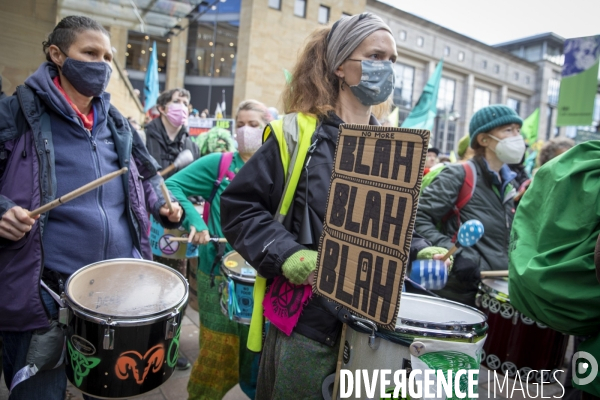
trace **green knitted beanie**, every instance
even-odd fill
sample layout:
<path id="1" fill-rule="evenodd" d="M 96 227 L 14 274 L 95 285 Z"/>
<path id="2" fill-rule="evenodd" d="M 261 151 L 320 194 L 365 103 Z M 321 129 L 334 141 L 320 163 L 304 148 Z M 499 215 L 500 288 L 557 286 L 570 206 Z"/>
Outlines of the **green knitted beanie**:
<path id="1" fill-rule="evenodd" d="M 471 119 L 469 127 L 470 144 L 472 148 L 476 136 L 480 133 L 485 133 L 489 132 L 493 129 L 501 126 L 514 123 L 522 126 L 523 121 L 514 110 L 507 106 L 503 105 L 491 105 L 478 110 Z"/>
<path id="2" fill-rule="evenodd" d="M 292 283 L 298 285 L 303 283 L 316 268 L 318 252 L 310 250 L 301 250 L 294 253 L 283 263 L 282 268 L 283 275 Z"/>

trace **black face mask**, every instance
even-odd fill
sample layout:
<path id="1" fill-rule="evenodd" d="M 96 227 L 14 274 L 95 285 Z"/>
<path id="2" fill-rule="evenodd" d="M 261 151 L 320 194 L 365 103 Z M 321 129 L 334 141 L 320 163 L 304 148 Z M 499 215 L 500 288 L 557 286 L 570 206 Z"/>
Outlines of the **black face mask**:
<path id="1" fill-rule="evenodd" d="M 89 62 L 76 60 L 71 58 L 67 57 L 61 68 L 63 74 L 74 88 L 81 94 L 87 97 L 99 97 L 105 90 L 111 77 L 112 69 L 108 62 Z"/>

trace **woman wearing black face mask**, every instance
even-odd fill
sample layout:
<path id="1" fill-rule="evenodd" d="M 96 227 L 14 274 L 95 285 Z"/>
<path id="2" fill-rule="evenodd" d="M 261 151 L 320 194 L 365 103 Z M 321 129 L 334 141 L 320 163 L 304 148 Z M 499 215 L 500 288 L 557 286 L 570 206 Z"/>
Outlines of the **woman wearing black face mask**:
<path id="1" fill-rule="evenodd" d="M 283 97 L 286 113 L 281 124 L 272 123 L 264 132 L 274 132 L 240 172 L 221 197 L 221 221 L 224 234 L 233 246 L 262 276 L 271 280 L 271 299 L 287 297 L 287 289 L 294 293 L 290 298 L 298 300 L 285 303 L 288 315 L 277 323 L 268 313 L 269 302 L 265 302 L 265 314 L 271 322 L 262 353 L 256 399 L 321 399 L 323 378 L 334 372 L 342 324 L 327 306 L 327 302 L 317 295 L 307 300 L 316 267 L 318 243 L 322 231 L 339 127 L 343 123 L 380 125 L 373 114 L 385 109 L 387 99 L 393 90 L 394 81 L 393 64 L 396 58 L 396 45 L 389 27 L 377 16 L 366 13 L 340 19 L 330 28 L 325 28 L 312 34 L 296 65 L 291 83 L 286 88 Z M 285 219 L 273 220 L 283 196 L 285 177 L 283 161 L 293 152 L 280 151 L 293 135 L 296 128 L 312 140 L 310 161 L 306 161 L 298 181 L 298 186 Z M 411 247 L 411 258 L 429 244 L 416 234 Z M 252 324 L 248 346 L 258 350 Z M 252 323 L 263 318 L 255 307 Z M 283 137 L 277 133 L 275 126 L 283 126 Z M 255 303 L 259 289 L 255 285 Z"/>
<path id="2" fill-rule="evenodd" d="M 43 63 L 17 90 L 17 94 L 0 101 L 0 262 L 3 277 L 0 281 L 0 331 L 4 344 L 4 375 L 7 386 L 15 385 L 10 400 L 61 400 L 65 398 L 66 379 L 63 366 L 42 370 L 28 379 L 19 382 L 17 373 L 24 366 L 34 331 L 48 329 L 50 319 L 57 319 L 57 306 L 47 290 L 41 288 L 40 277 L 53 291 L 59 291 L 68 277 L 82 267 L 103 260 L 119 258 L 152 258 L 147 235 L 147 213 L 151 212 L 165 227 L 178 228 L 182 214 L 181 208 L 176 202 L 172 213 L 167 207 L 158 185 L 162 180 L 156 171 L 157 166 L 128 122 L 110 103 L 110 96 L 104 92 L 110 79 L 112 54 L 109 34 L 99 23 L 86 17 L 70 16 L 59 22 L 44 44 L 47 62 Z M 89 182 L 124 167 L 129 168 L 126 174 L 35 219 L 30 218 L 27 212 L 51 201 Z M 36 349 L 62 352 L 62 344 L 55 349 Z"/>

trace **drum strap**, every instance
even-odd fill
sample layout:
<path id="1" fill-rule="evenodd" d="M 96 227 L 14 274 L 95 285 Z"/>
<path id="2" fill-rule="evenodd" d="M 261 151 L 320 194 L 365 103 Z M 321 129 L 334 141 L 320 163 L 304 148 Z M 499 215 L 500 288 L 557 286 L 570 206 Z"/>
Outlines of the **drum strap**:
<path id="1" fill-rule="evenodd" d="M 215 286 L 215 269 L 221 262 L 223 258 L 225 251 L 226 247 L 226 243 L 211 242 L 215 245 L 217 251 L 212 265 L 210 271 L 210 286 L 211 288 Z"/>

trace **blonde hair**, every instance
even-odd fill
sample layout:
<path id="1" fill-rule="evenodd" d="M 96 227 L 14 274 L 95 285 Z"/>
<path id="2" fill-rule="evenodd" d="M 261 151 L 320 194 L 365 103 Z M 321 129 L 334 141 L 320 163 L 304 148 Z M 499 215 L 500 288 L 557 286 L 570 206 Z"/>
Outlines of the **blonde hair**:
<path id="1" fill-rule="evenodd" d="M 252 99 L 248 99 L 243 101 L 239 104 L 235 114 L 236 116 L 235 118 L 237 123 L 237 118 L 238 114 L 242 111 L 254 111 L 259 113 L 262 121 L 264 125 L 270 122 L 272 119 L 271 115 L 268 110 L 266 106 L 262 103 L 256 100 Z"/>

